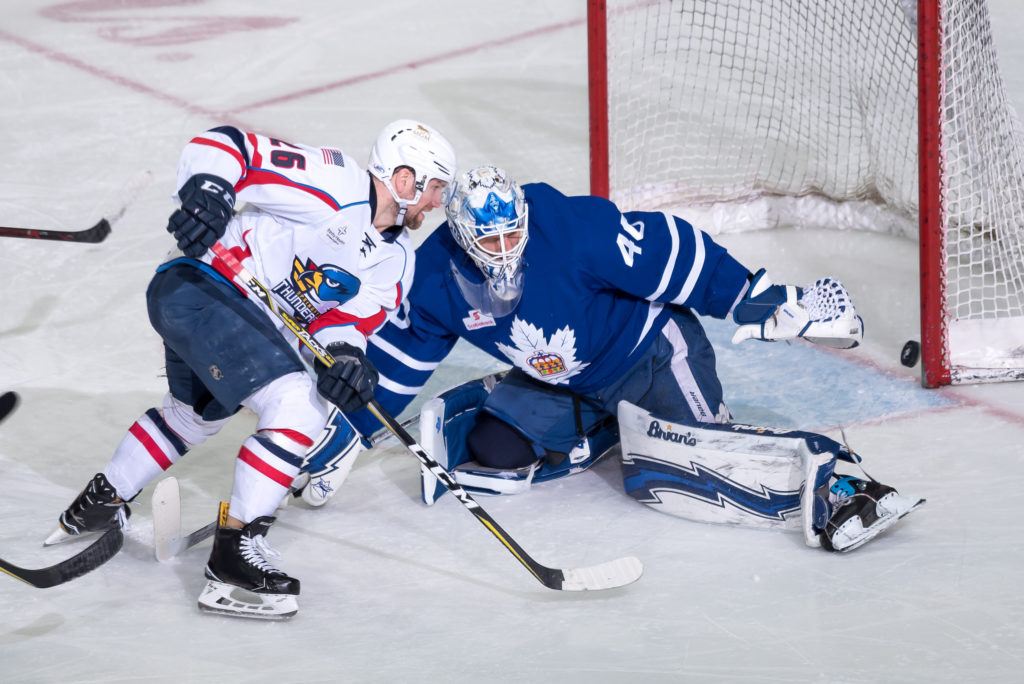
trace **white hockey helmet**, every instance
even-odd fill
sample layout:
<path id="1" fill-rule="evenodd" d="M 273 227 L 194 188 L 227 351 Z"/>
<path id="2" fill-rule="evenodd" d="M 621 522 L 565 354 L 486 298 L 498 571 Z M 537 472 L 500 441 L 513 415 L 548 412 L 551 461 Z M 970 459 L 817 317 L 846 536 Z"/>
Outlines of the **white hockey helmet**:
<path id="1" fill-rule="evenodd" d="M 456 158 L 454 149 L 448 140 L 432 127 L 414 120 L 402 119 L 393 122 L 384 127 L 378 135 L 369 157 L 369 172 L 384 183 L 401 209 L 399 214 L 404 216 L 406 205 L 417 203 L 430 180 L 437 179 L 450 184 L 454 179 L 456 168 Z M 407 200 L 398 197 L 389 180 L 400 167 L 408 167 L 414 172 L 416 192 L 413 199 Z"/>
<path id="2" fill-rule="evenodd" d="M 455 240 L 492 282 L 510 282 L 518 276 L 522 265 L 522 257 L 528 238 L 528 210 L 522 189 L 501 169 L 488 164 L 470 170 L 462 174 L 451 188 L 445 209 L 448 222 Z M 517 243 L 509 247 L 504 237 L 519 232 Z M 480 244 L 481 240 L 496 237 L 501 239 L 489 241 L 491 249 Z"/>

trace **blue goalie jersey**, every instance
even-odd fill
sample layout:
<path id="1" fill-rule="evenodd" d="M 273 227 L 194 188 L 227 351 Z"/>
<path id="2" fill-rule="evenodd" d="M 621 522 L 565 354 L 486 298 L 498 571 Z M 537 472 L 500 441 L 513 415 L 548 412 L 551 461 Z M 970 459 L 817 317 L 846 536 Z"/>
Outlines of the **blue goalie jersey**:
<path id="1" fill-rule="evenodd" d="M 523 295 L 511 313 L 497 318 L 467 302 L 465 283 L 483 283 L 483 274 L 454 240 L 445 222 L 416 251 L 417 266 L 406 312 L 370 338 L 368 356 L 381 374 L 375 397 L 395 416 L 407 405 L 460 338 L 542 382 L 580 392 L 593 392 L 618 380 L 653 342 L 667 321 L 671 307 L 683 306 L 698 314 L 724 318 L 746 288 L 749 271 L 707 235 L 680 218 L 657 212 L 620 212 L 612 202 L 593 196 L 567 197 L 545 183 L 522 186 L 529 209 L 529 237 L 524 251 Z M 354 422 L 371 432 L 379 426 L 372 418 L 364 423 L 359 415 Z"/>

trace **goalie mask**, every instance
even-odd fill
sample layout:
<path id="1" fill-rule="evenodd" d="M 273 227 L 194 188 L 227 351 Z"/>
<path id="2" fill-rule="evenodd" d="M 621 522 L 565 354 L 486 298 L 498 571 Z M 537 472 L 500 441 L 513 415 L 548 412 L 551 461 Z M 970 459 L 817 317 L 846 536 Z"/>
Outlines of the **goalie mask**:
<path id="1" fill-rule="evenodd" d="M 503 316 L 510 312 L 518 302 L 522 292 L 522 257 L 528 238 L 528 210 L 522 190 L 503 170 L 493 166 L 481 166 L 462 174 L 451 188 L 446 206 L 446 215 L 454 239 L 480 269 L 485 277 L 484 283 L 472 283 L 455 269 L 458 283 L 468 303 L 495 316 Z"/>
<path id="2" fill-rule="evenodd" d="M 369 159 L 369 171 L 385 185 L 400 208 L 396 224 L 402 225 L 407 207 L 418 203 L 430 179 L 437 179 L 450 185 L 454 179 L 456 160 L 454 149 L 448 140 L 433 128 L 417 121 L 404 119 L 390 123 L 381 130 L 371 151 Z M 393 187 L 390 179 L 397 170 L 403 167 L 411 168 L 415 178 L 415 196 L 410 200 L 400 198 Z"/>

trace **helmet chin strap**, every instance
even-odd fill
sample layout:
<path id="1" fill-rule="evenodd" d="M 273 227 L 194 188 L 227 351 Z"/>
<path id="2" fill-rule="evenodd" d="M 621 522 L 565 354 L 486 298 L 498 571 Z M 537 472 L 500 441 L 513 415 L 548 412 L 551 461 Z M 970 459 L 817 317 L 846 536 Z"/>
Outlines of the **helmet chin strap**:
<path id="1" fill-rule="evenodd" d="M 407 200 L 400 197 L 397 193 L 392 184 L 393 175 L 383 182 L 389 192 L 398 206 L 398 210 L 395 221 L 395 225 L 403 226 L 409 204 L 414 204 L 419 200 L 422 195 L 422 191 L 417 189 L 414 196 L 411 200 Z"/>

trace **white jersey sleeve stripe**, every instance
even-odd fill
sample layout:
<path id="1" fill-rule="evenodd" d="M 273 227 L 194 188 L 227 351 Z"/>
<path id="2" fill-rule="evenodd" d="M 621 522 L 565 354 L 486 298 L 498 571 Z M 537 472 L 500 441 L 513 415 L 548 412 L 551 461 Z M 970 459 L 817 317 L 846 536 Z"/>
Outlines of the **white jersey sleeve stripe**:
<path id="1" fill-rule="evenodd" d="M 378 335 L 375 335 L 368 338 L 368 342 L 398 361 L 408 368 L 420 371 L 431 372 L 438 367 L 439 362 L 426 362 L 415 359 L 388 342 Z"/>
<path id="2" fill-rule="evenodd" d="M 671 240 L 671 249 L 663 271 L 661 279 L 657 288 L 647 299 L 654 300 L 661 296 L 664 292 L 671 280 L 679 251 L 679 245 L 680 241 L 674 218 L 667 213 L 663 213 L 666 222 L 666 226 Z M 625 216 L 623 216 L 621 221 L 626 222 Z M 692 271 L 690 276 L 693 277 Z"/>
<path id="3" fill-rule="evenodd" d="M 639 345 L 648 335 L 654 322 L 664 307 L 663 303 L 651 302 L 648 311 L 644 326 L 641 333 L 638 337 L 634 346 L 630 351 L 631 355 Z"/>
<path id="4" fill-rule="evenodd" d="M 690 272 L 680 292 L 671 302 L 677 304 L 684 304 L 691 294 L 704 267 L 706 255 L 701 231 L 690 225 L 693 232 L 694 248 L 693 260 Z M 666 213 L 666 219 L 674 223 L 673 218 Z"/>
<path id="5" fill-rule="evenodd" d="M 232 145 L 201 136 L 192 139 L 191 143 L 194 144 L 208 146 L 220 150 L 228 154 L 236 160 L 240 166 L 239 173 L 239 177 L 244 177 L 247 170 L 247 164 L 242 154 L 237 148 Z"/>
<path id="6" fill-rule="evenodd" d="M 396 394 L 415 396 L 422 389 L 423 385 L 413 387 L 401 384 L 391 380 L 384 375 L 380 375 L 378 381 L 378 387 L 385 389 Z"/>

